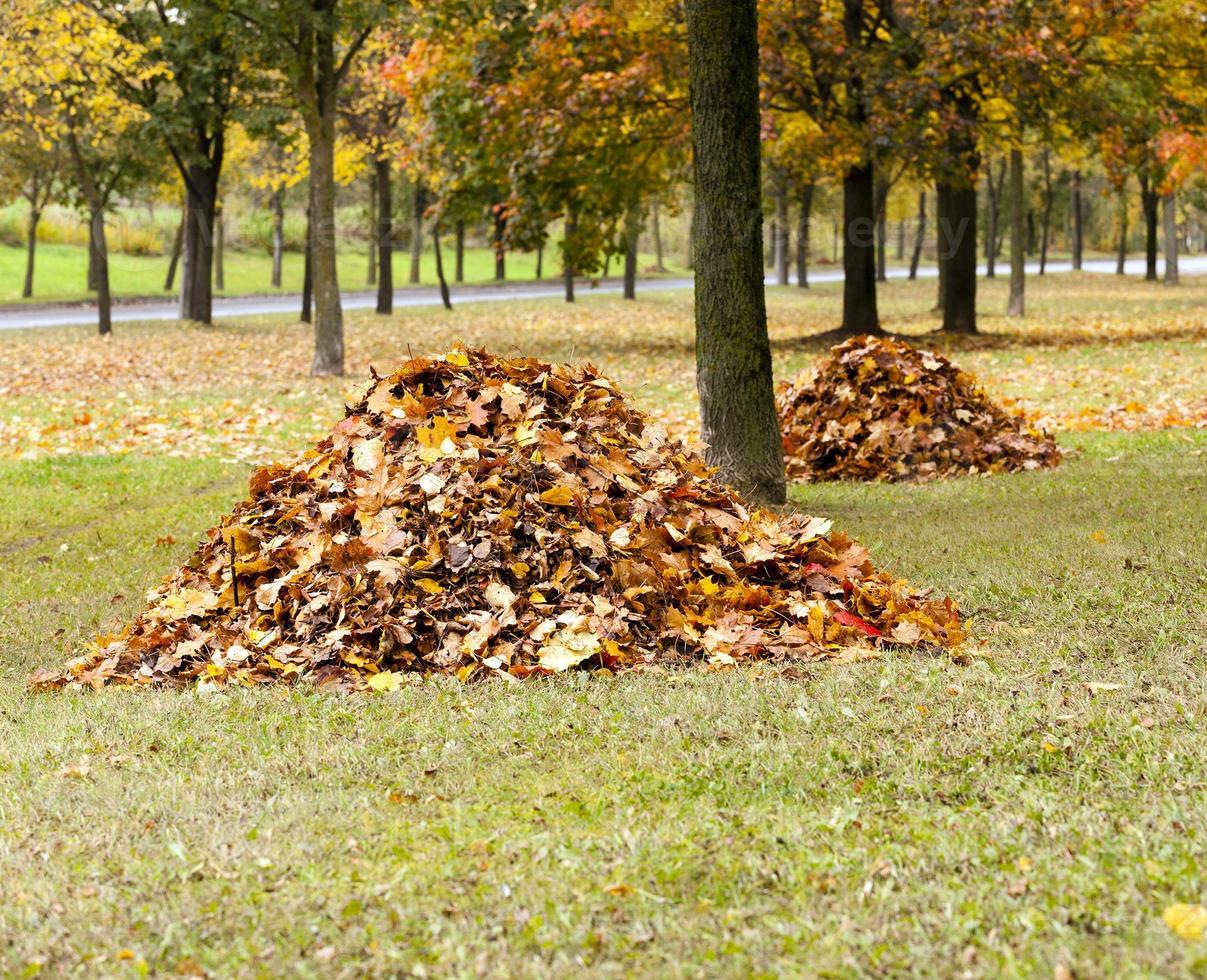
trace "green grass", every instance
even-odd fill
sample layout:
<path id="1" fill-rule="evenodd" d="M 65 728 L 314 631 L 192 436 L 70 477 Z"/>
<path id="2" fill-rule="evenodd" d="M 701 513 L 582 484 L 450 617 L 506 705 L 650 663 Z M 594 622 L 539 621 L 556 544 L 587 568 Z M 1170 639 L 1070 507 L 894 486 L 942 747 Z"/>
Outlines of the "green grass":
<path id="1" fill-rule="evenodd" d="M 136 611 L 140 596 L 241 493 L 245 469 L 206 459 L 68 457 L 2 464 L 0 619 L 0 973 L 123 975 L 204 969 L 214 975 L 711 975 L 1049 975 L 1064 963 L 1078 976 L 1203 975 L 1207 944 L 1178 940 L 1159 917 L 1169 903 L 1203 901 L 1207 754 L 1205 673 L 1207 432 L 1065 436 L 1074 455 L 1056 472 L 913 486 L 845 485 L 797 488 L 797 500 L 859 534 L 878 560 L 957 598 L 978 624 L 972 665 L 898 655 L 850 667 L 816 666 L 796 680 L 743 673 L 564 678 L 512 686 L 436 683 L 382 697 L 343 697 L 291 691 L 27 695 L 23 682 L 30 669 L 55 663 L 94 630 Z"/>
<path id="2" fill-rule="evenodd" d="M 23 301 L 20 294 L 24 279 L 25 251 L 21 248 L 0 244 L 0 303 L 64 301 L 80 301 L 91 297 L 84 287 L 87 267 L 86 248 L 76 245 L 42 243 L 37 249 L 34 297 Z M 231 252 L 225 259 L 225 289 L 216 293 L 227 296 L 300 292 L 302 286 L 303 256 L 295 251 L 284 255 L 282 288 L 278 290 L 271 288 L 271 257 L 263 252 Z M 110 256 L 111 289 L 116 298 L 172 297 L 163 290 L 169 259 L 165 256 L 138 256 L 115 253 Z M 374 289 L 366 285 L 367 251 L 363 248 L 345 247 L 339 253 L 340 284 L 345 290 Z M 465 252 L 465 282 L 486 283 L 494 280 L 494 255 L 489 248 L 467 248 Z M 516 253 L 507 255 L 507 279 L 530 282 L 535 277 L 536 253 Z M 400 249 L 394 255 L 394 276 L 396 288 L 406 286 L 410 267 L 409 252 Z M 433 285 L 437 282 L 434 255 L 429 245 L 421 257 L 420 284 Z M 543 272 L 546 277 L 558 276 L 560 268 L 554 247 L 546 250 Z M 444 243 L 445 275 L 452 283 L 454 254 L 451 242 Z M 653 256 L 641 255 L 640 262 L 643 271 L 653 265 Z M 610 273 L 618 276 L 622 270 L 619 262 L 612 262 Z"/>

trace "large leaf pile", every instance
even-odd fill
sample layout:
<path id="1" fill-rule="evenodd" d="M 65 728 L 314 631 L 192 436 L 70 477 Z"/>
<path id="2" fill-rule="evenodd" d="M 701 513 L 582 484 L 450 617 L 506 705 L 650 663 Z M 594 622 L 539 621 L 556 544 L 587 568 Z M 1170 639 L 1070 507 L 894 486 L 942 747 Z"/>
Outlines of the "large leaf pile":
<path id="1" fill-rule="evenodd" d="M 859 656 L 884 643 L 954 648 L 964 636 L 952 601 L 935 601 L 871 566 L 866 550 L 820 519 L 749 511 L 735 493 L 714 481 L 704 462 L 637 410 L 595 369 L 457 349 L 444 356 L 417 358 L 374 384 L 325 440 L 290 464 L 262 468 L 250 478 L 250 496 L 214 529 L 185 565 L 149 593 L 147 608 L 120 635 L 103 637 L 60 672 L 39 672 L 33 686 L 242 684 L 309 678 L 322 686 L 391 688 L 415 671 L 518 678 L 579 666 L 620 670 L 655 664 L 726 664 L 753 659 L 804 660 Z"/>
<path id="2" fill-rule="evenodd" d="M 1023 417 L 1010 415 L 989 398 L 973 377 L 936 352 L 919 350 L 900 340 L 859 336 L 835 347 L 814 369 L 781 386 L 777 394 L 787 472 L 797 480 L 924 480 L 959 475 L 1035 469 L 1057 465 L 1061 457 L 1053 437 L 1030 426 Z"/>

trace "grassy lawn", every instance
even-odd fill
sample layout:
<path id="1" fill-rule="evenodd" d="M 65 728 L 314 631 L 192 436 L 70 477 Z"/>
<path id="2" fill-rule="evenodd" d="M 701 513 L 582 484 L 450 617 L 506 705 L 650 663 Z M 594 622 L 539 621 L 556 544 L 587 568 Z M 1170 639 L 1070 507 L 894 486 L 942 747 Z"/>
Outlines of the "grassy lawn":
<path id="1" fill-rule="evenodd" d="M 25 254 L 24 249 L 0 244 L 0 303 L 67 301 L 80 301 L 93 297 L 85 289 L 87 258 L 84 246 L 46 243 L 39 245 L 36 258 L 34 298 L 22 301 L 20 294 L 24 278 Z M 225 263 L 225 289 L 216 293 L 227 296 L 300 292 L 302 287 L 303 257 L 299 252 L 288 252 L 284 255 L 282 288 L 271 288 L 271 257 L 260 251 L 228 253 Z M 111 287 L 115 298 L 172 297 L 162 289 L 169 264 L 168 256 L 138 256 L 115 253 L 110 256 Z M 345 290 L 374 289 L 366 284 L 368 253 L 363 249 L 346 248 L 339 253 L 340 284 Z M 486 283 L 494 280 L 494 253 L 488 248 L 466 248 L 464 276 L 467 283 Z M 507 279 L 530 281 L 535 278 L 536 253 L 517 253 L 507 255 Z M 394 255 L 394 279 L 396 287 L 406 286 L 411 262 L 405 249 Z M 433 285 L 437 282 L 434 255 L 429 246 L 423 254 L 420 272 L 421 284 Z M 545 257 L 544 276 L 553 277 L 560 273 L 554 249 L 549 248 Z M 453 247 L 446 241 L 444 255 L 446 277 L 453 279 Z M 641 268 L 653 267 L 653 254 L 641 256 Z M 610 272 L 617 276 L 622 268 L 614 261 Z"/>
<path id="2" fill-rule="evenodd" d="M 27 695 L 24 678 L 138 608 L 141 596 L 243 492 L 249 461 L 300 448 L 338 415 L 341 395 L 376 365 L 461 339 L 548 356 L 595 360 L 629 388 L 638 403 L 692 430 L 690 297 L 479 306 L 349 318 L 349 379 L 319 382 L 306 378 L 308 334 L 273 319 L 207 329 L 123 325 L 108 343 L 83 330 L 16 331 L 0 340 L 0 553 L 0 975 L 536 975 L 833 975 L 1051 976 L 1063 964 L 1076 976 L 1200 976 L 1207 972 L 1207 939 L 1187 943 L 1161 922 L 1166 906 L 1207 900 L 1207 682 L 1201 665 L 1207 650 L 1207 428 L 1170 427 L 1169 413 L 1191 420 L 1207 398 L 1207 283 L 1193 280 L 1177 291 L 1087 276 L 1032 283 L 1031 316 L 1019 324 L 987 315 L 987 336 L 944 346 L 998 395 L 1053 421 L 1070 458 L 1056 471 L 915 486 L 827 485 L 794 488 L 795 503 L 857 534 L 879 562 L 957 599 L 974 624 L 970 666 L 900 655 L 784 676 L 768 670 L 595 678 L 584 674 L 508 687 L 435 682 L 377 697 L 321 695 L 305 690 Z M 837 292 L 771 291 L 776 372 L 786 376 L 825 348 L 813 335 L 835 324 Z M 890 324 L 909 333 L 929 328 L 933 284 L 898 283 L 883 293 Z M 987 312 L 1001 308 L 1003 284 L 984 290 Z"/>

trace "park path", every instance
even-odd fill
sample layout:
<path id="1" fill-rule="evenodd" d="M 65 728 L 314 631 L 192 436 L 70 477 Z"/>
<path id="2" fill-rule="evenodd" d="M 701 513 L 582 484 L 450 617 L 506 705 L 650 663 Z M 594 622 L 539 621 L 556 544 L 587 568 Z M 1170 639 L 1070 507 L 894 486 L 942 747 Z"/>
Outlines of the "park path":
<path id="1" fill-rule="evenodd" d="M 0 329 L 51 327 L 95 324 L 95 307 L 90 304 L 14 307 L 0 309 Z M 511 282 L 502 284 L 453 287 L 453 304 L 561 298 L 564 293 L 561 282 Z M 213 309 L 214 318 L 236 318 L 262 315 L 297 313 L 301 297 L 294 295 L 214 298 Z M 172 300 L 115 304 L 112 318 L 115 323 L 139 321 L 173 320 L 178 317 L 178 304 Z M 395 291 L 395 309 L 438 306 L 441 300 L 435 286 L 401 288 Z M 690 288 L 693 281 L 688 277 L 639 280 L 638 293 Z M 373 291 L 349 291 L 341 295 L 344 310 L 373 309 L 377 301 Z M 1207 274 L 1207 256 L 1182 256 L 1179 261 L 1180 272 L 1186 275 Z M 828 283 L 842 281 L 842 269 L 834 266 L 825 266 L 810 271 L 809 283 Z M 580 295 L 617 294 L 623 290 L 620 280 L 605 280 Z M 1085 260 L 1084 271 L 1097 273 L 1115 273 L 1114 259 Z M 1144 275 L 1144 259 L 1131 259 L 1126 264 L 1127 275 Z M 1070 262 L 1049 262 L 1048 271 L 1054 273 L 1071 271 Z M 891 279 L 906 278 L 907 269 L 889 268 L 887 275 Z M 934 266 L 919 269 L 919 278 L 933 278 L 938 274 Z M 1028 263 L 1027 272 L 1031 276 L 1039 271 L 1037 263 Z M 1003 264 L 1000 276 L 1009 277 L 1008 264 Z"/>

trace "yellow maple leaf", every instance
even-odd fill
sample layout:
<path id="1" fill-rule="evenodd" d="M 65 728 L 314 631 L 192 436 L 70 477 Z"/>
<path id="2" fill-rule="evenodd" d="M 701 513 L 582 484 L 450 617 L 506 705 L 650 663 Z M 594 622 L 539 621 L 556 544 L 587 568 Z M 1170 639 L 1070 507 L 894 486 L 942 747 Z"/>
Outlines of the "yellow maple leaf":
<path id="1" fill-rule="evenodd" d="M 434 416 L 428 426 L 420 427 L 416 432 L 416 437 L 421 447 L 420 456 L 424 461 L 430 462 L 445 456 L 456 455 L 457 449 L 455 425 L 445 416 Z"/>
<path id="2" fill-rule="evenodd" d="M 574 503 L 575 499 L 575 495 L 573 489 L 565 485 L 558 485 L 541 493 L 539 498 L 541 502 L 556 506 L 568 506 Z"/>
<path id="3" fill-rule="evenodd" d="M 405 679 L 403 673 L 391 671 L 384 671 L 372 676 L 368 681 L 368 686 L 373 690 L 381 692 L 387 692 L 396 690 L 402 686 Z"/>
<path id="4" fill-rule="evenodd" d="M 443 587 L 433 579 L 429 578 L 420 578 L 415 581 L 415 584 L 424 591 L 430 594 L 437 594 L 444 591 Z"/>
<path id="5" fill-rule="evenodd" d="M 469 358 L 463 350 L 457 349 L 446 353 L 445 358 L 446 362 L 455 366 L 462 367 L 469 367 Z"/>
<path id="6" fill-rule="evenodd" d="M 1166 908 L 1162 917 L 1167 926 L 1179 937 L 1188 941 L 1195 941 L 1202 938 L 1207 927 L 1207 909 L 1202 904 L 1192 905 L 1181 903 L 1176 903 Z"/>

